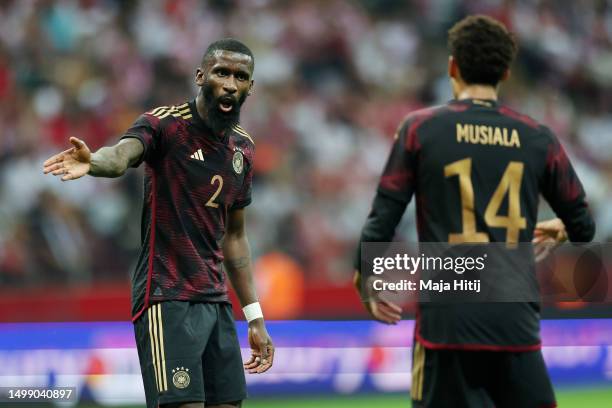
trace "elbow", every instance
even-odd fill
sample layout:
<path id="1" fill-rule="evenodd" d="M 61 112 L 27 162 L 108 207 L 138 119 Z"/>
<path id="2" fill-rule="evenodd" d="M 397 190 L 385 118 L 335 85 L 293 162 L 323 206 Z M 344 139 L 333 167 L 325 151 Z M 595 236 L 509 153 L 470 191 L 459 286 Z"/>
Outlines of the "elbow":
<path id="1" fill-rule="evenodd" d="M 121 176 L 124 175 L 127 169 L 125 168 L 120 168 L 122 169 L 117 169 L 111 177 L 116 178 Z"/>
<path id="2" fill-rule="evenodd" d="M 596 227 L 594 221 L 590 218 L 589 222 L 572 231 L 568 231 L 568 235 L 570 242 L 581 243 L 591 242 L 595 235 L 596 231 Z"/>

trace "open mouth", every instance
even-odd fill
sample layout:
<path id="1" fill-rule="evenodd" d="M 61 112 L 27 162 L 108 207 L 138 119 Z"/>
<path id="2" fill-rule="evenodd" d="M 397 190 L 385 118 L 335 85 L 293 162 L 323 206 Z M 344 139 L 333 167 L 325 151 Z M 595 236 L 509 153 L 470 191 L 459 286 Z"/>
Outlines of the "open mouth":
<path id="1" fill-rule="evenodd" d="M 234 102 L 231 98 L 227 97 L 225 98 L 221 98 L 219 104 L 219 109 L 224 113 L 228 113 L 232 111 L 234 107 Z"/>

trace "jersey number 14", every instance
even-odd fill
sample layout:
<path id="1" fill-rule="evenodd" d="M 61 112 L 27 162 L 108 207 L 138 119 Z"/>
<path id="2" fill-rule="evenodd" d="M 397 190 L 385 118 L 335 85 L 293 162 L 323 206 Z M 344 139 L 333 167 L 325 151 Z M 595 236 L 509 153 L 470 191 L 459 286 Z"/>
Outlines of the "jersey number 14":
<path id="1" fill-rule="evenodd" d="M 506 228 L 506 242 L 510 244 L 517 244 L 521 230 L 526 228 L 526 219 L 521 216 L 520 190 L 524 169 L 524 163 L 511 161 L 508 165 L 485 211 L 484 220 L 489 227 L 500 228 Z M 476 221 L 474 209 L 474 191 L 471 176 L 472 158 L 467 158 L 452 163 L 444 167 L 445 177 L 459 176 L 459 180 L 462 214 L 462 233 L 450 233 L 448 239 L 449 243 L 482 243 L 491 241 L 488 234 L 476 231 Z M 503 199 L 508 194 L 508 215 L 498 215 Z"/>

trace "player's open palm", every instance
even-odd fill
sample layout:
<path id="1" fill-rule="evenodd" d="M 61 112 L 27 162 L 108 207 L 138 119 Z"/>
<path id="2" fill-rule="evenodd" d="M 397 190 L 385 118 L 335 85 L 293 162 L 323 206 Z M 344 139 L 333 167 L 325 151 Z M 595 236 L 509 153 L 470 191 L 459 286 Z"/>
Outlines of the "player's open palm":
<path id="1" fill-rule="evenodd" d="M 43 169 L 45 174 L 50 173 L 55 176 L 62 176 L 60 180 L 64 181 L 77 179 L 85 175 L 89 172 L 91 165 L 91 152 L 87 145 L 81 140 L 71 136 L 70 143 L 74 146 L 69 149 L 53 156 L 44 162 Z"/>
<path id="2" fill-rule="evenodd" d="M 245 369 L 250 373 L 263 373 L 272 367 L 274 356 L 274 346 L 265 326 L 263 319 L 256 319 L 249 324 L 248 334 L 248 338 L 251 349 L 251 357 L 244 365 Z"/>

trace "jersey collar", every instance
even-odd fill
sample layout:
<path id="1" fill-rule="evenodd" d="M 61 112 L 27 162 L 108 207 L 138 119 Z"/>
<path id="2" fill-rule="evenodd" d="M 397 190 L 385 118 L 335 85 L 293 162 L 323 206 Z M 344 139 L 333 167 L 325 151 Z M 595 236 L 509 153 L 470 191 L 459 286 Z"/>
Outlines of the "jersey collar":
<path id="1" fill-rule="evenodd" d="M 193 122 L 199 126 L 211 131 L 211 129 L 201 117 L 198 111 L 197 110 L 195 99 L 189 101 L 189 105 L 193 119 Z"/>
<path id="2" fill-rule="evenodd" d="M 454 99 L 449 102 L 452 104 L 466 104 L 477 107 L 478 106 L 482 107 L 493 108 L 497 107 L 500 103 L 496 100 L 490 99 L 484 99 L 469 98 L 465 99 Z"/>
<path id="3" fill-rule="evenodd" d="M 494 99 L 484 99 L 469 98 L 465 99 L 454 99 L 449 102 L 455 104 L 467 104 L 474 107 L 478 106 L 488 108 L 496 108 L 500 103 Z"/>

